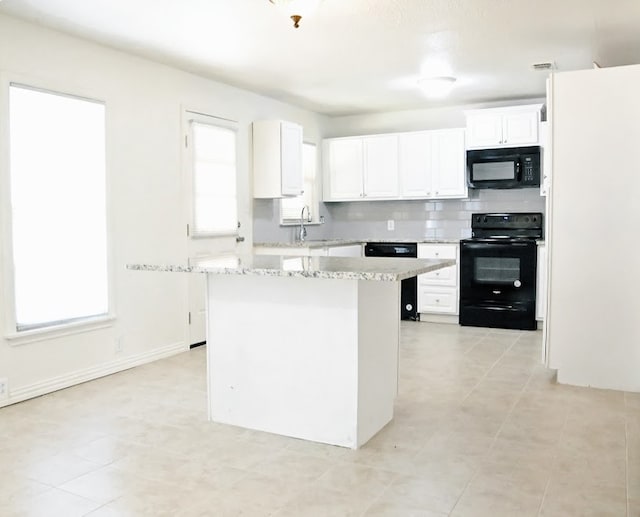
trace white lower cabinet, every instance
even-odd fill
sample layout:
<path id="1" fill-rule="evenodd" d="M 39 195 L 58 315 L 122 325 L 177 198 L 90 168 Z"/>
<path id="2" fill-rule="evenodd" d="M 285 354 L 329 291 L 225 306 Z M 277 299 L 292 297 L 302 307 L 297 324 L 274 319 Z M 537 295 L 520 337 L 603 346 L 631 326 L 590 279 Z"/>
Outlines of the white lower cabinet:
<path id="1" fill-rule="evenodd" d="M 310 254 L 311 248 L 302 246 L 289 247 L 279 246 L 254 246 L 253 250 L 254 254 L 261 255 L 271 255 L 294 256 L 309 256 Z"/>
<path id="2" fill-rule="evenodd" d="M 457 303 L 457 294 L 455 288 L 437 287 L 429 285 L 419 284 L 418 289 L 418 311 L 422 313 L 457 314 L 458 310 Z"/>
<path id="3" fill-rule="evenodd" d="M 324 246 L 316 246 L 312 247 L 303 245 L 290 247 L 280 246 L 254 246 L 254 254 L 267 255 L 298 256 L 321 256 L 344 257 L 362 257 L 362 244 L 350 244 L 348 245 Z"/>
<path id="4" fill-rule="evenodd" d="M 445 259 L 456 259 L 456 265 L 428 273 L 423 274 L 418 276 L 418 312 L 422 315 L 443 315 L 456 316 L 458 312 L 458 244 L 440 244 L 420 243 L 418 247 L 418 258 Z"/>
<path id="5" fill-rule="evenodd" d="M 356 245 L 333 246 L 327 248 L 328 256 L 339 257 L 362 257 L 362 253 L 363 249 L 361 244 L 354 244 Z"/>

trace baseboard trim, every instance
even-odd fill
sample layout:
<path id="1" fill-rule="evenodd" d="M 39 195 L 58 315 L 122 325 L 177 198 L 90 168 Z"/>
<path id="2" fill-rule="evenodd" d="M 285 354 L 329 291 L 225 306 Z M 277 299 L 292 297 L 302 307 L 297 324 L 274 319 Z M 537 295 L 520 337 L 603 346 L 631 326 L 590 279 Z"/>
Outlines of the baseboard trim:
<path id="1" fill-rule="evenodd" d="M 459 324 L 459 315 L 444 315 L 428 313 L 420 313 L 420 321 L 423 322 L 441 323 L 454 324 Z"/>
<path id="2" fill-rule="evenodd" d="M 102 365 L 66 374 L 10 391 L 8 397 L 0 401 L 0 407 L 10 405 L 89 381 L 161 359 L 189 350 L 189 346 L 181 342 L 155 349 L 151 351 L 108 362 Z"/>

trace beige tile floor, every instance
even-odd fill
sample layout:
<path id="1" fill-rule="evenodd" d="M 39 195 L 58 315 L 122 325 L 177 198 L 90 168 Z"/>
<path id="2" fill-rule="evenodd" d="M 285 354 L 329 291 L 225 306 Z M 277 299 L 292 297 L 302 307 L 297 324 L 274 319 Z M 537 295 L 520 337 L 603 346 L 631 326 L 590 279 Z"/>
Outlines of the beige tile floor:
<path id="1" fill-rule="evenodd" d="M 394 420 L 358 452 L 206 422 L 204 352 L 203 348 L 0 410 L 0 516 L 268 516 L 528 516 L 640 516 L 640 395 L 557 385 L 552 373 L 540 366 L 540 333 L 504 331 L 410 322 L 402 324 L 401 379 Z"/>

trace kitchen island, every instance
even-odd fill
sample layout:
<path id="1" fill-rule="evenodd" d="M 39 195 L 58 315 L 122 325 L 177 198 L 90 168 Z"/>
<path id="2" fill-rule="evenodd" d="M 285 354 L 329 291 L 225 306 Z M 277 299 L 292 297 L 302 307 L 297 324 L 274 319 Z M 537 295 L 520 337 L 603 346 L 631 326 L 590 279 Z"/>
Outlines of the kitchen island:
<path id="1" fill-rule="evenodd" d="M 329 444 L 357 448 L 364 444 L 392 419 L 398 379 L 400 280 L 453 265 L 453 260 L 268 256 L 250 255 L 213 257 L 188 266 L 129 265 L 135 270 L 199 273 L 207 274 L 207 350 L 209 419 L 214 421 Z"/>

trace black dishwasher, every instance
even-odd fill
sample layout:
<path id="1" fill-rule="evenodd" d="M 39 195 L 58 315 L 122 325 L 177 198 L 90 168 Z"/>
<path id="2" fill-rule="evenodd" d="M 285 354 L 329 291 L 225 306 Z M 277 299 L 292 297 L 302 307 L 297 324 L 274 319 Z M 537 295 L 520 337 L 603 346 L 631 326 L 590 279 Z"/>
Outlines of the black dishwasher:
<path id="1" fill-rule="evenodd" d="M 381 242 L 370 242 L 365 244 L 365 257 L 392 257 L 417 258 L 417 243 Z M 402 281 L 401 286 L 401 320 L 419 320 L 417 309 L 417 277 L 412 277 Z"/>

